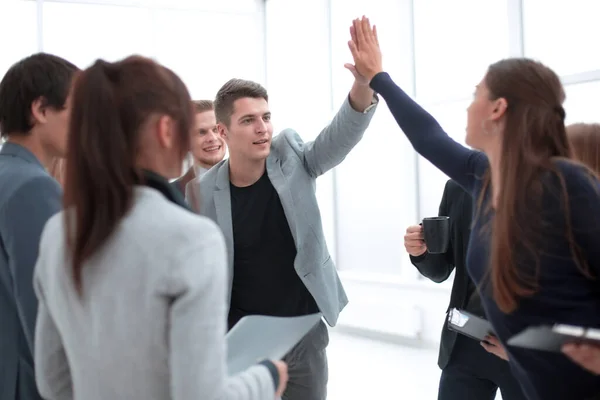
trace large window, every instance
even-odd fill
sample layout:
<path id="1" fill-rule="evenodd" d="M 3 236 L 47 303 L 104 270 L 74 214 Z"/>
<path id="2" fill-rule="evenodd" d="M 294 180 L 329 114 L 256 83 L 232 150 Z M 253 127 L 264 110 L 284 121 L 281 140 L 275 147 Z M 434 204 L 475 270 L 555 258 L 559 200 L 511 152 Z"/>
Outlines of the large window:
<path id="1" fill-rule="evenodd" d="M 592 70 L 600 70 L 600 52 L 596 51 L 595 45 L 600 35 L 600 25 L 597 20 L 600 15 L 600 1 L 592 0 L 553 1 L 543 0 L 523 0 L 524 47 L 526 56 L 538 59 L 545 63 L 561 75 L 570 75 Z"/>
<path id="2" fill-rule="evenodd" d="M 218 2 L 205 0 L 154 0 L 150 1 L 132 0 L 96 0 L 83 2 L 64 2 L 44 1 L 42 9 L 43 50 L 64 57 L 84 69 L 99 58 L 115 61 L 134 54 L 153 58 L 175 71 L 184 81 L 195 99 L 212 99 L 221 85 L 231 78 L 235 77 L 264 82 L 265 78 L 263 6 L 259 0 L 223 0 Z M 26 2 L 35 17 L 36 1 Z"/>

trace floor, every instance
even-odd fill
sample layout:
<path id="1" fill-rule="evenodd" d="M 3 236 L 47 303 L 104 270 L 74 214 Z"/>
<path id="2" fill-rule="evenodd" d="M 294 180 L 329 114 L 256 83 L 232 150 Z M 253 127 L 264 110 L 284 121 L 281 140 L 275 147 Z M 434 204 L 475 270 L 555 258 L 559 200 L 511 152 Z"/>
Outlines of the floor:
<path id="1" fill-rule="evenodd" d="M 379 341 L 330 330 L 330 343 L 328 349 L 329 371 L 328 400 L 364 400 L 379 399 L 436 400 L 440 371 L 437 365 L 437 350 L 408 347 Z M 496 399 L 502 399 L 499 394 Z"/>

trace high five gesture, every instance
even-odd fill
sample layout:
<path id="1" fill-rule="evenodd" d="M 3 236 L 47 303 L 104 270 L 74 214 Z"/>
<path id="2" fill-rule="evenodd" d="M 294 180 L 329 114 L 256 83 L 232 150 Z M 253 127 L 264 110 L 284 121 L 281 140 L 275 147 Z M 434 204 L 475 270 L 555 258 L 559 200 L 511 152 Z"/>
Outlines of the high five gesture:
<path id="1" fill-rule="evenodd" d="M 377 35 L 377 30 L 375 26 L 371 27 L 369 19 L 363 16 L 362 19 L 355 19 L 350 29 L 351 39 L 348 44 L 354 60 L 355 66 L 347 66 L 358 79 L 357 74 L 368 82 L 377 74 L 383 71 L 382 64 L 382 56 Z"/>

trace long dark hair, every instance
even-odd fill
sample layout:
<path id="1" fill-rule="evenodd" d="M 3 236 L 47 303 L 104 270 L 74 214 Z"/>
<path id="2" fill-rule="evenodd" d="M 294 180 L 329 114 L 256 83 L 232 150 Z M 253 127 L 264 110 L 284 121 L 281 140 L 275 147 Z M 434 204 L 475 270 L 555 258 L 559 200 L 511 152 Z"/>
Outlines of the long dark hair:
<path id="1" fill-rule="evenodd" d="M 570 221 L 569 199 L 565 179 L 558 169 L 556 162 L 557 158 L 569 159 L 573 155 L 564 125 L 565 114 L 562 104 L 565 97 L 564 90 L 558 76 L 550 69 L 538 62 L 529 59 L 515 58 L 500 61 L 490 66 L 485 79 L 492 99 L 504 98 L 507 102 L 505 129 L 502 138 L 502 149 L 500 161 L 500 186 L 492 224 L 491 255 L 491 281 L 494 299 L 501 310 L 507 314 L 517 307 L 519 298 L 532 295 L 539 289 L 539 259 L 544 240 L 543 233 L 545 216 L 541 215 L 543 194 L 548 193 L 544 183 L 544 177 L 550 174 L 560 187 L 561 212 L 564 212 L 565 232 L 558 232 L 569 242 L 572 257 L 580 269 L 589 277 L 589 268 L 581 250 L 575 241 Z M 524 268 L 515 261 L 514 253 L 533 264 L 533 268 Z M 489 188 L 490 179 L 487 173 L 479 205 Z"/>
<path id="2" fill-rule="evenodd" d="M 141 172 L 136 165 L 140 129 L 152 115 L 168 115 L 176 121 L 182 161 L 188 149 L 189 137 L 193 119 L 190 96 L 184 84 L 173 72 L 149 59 L 133 56 L 112 64 L 99 59 L 77 77 L 74 85 L 68 143 L 68 150 L 64 197 L 66 232 L 66 240 L 71 257 L 73 278 L 77 290 L 81 291 L 81 272 L 83 264 L 103 245 L 132 206 L 134 185 L 142 181 Z"/>

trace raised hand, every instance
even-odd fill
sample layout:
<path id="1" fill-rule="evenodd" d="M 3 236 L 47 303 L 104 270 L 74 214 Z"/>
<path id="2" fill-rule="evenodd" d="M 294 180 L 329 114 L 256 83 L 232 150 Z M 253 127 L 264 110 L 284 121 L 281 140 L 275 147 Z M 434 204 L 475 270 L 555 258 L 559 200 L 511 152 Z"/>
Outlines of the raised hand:
<path id="1" fill-rule="evenodd" d="M 354 75 L 357 80 L 360 78 L 369 83 L 373 77 L 378 73 L 383 71 L 382 64 L 382 57 L 377 35 L 377 30 L 375 26 L 371 27 L 369 19 L 363 16 L 362 19 L 355 19 L 350 29 L 351 39 L 348 44 L 354 60 L 354 66 L 347 64 L 346 66 Z"/>

